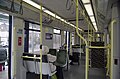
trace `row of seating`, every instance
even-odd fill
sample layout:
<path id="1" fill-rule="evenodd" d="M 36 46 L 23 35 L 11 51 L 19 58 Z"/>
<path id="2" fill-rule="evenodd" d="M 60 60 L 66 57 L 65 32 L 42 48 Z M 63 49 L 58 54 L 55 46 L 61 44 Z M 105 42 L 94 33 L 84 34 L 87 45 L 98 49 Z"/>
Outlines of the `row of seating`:
<path id="1" fill-rule="evenodd" d="M 59 67 L 63 67 L 67 65 L 66 63 L 67 63 L 66 59 L 67 61 L 67 51 L 63 49 L 60 49 L 57 53 L 56 49 L 49 49 L 49 53 L 48 54 L 48 50 L 47 48 L 43 48 L 43 52 L 44 52 L 42 56 L 42 71 L 43 79 L 48 79 L 52 77 L 54 75 L 55 75 L 56 72 L 59 73 Z M 33 59 L 32 57 L 37 57 L 37 58 L 41 56 L 38 54 L 23 53 L 23 56 L 26 57 L 24 56 L 29 57 L 31 57 L 31 58 L 23 58 L 24 66 L 25 67 L 28 74 L 28 77 L 30 73 L 35 75 L 36 73 L 36 77 L 35 79 L 36 79 L 38 75 L 39 74 L 40 74 L 39 70 L 40 72 L 40 59 Z M 30 77 L 25 78 L 28 79 L 30 79 Z M 56 69 L 56 65 L 57 67 L 57 72 Z M 34 79 L 34 78 L 31 77 L 31 79 Z M 58 79 L 60 79 L 59 77 Z"/>

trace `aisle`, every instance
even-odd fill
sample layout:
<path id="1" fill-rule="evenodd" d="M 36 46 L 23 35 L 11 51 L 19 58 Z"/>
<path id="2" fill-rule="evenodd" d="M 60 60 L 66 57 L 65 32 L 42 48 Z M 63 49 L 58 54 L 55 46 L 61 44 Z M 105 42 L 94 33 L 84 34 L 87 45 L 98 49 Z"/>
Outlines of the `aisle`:
<path id="1" fill-rule="evenodd" d="M 68 71 L 64 71 L 64 79 L 85 79 L 85 66 L 84 65 L 85 63 L 83 59 L 82 62 L 79 66 L 77 64 L 71 65 L 70 64 L 70 69 Z M 105 75 L 105 70 L 104 69 L 90 68 L 89 73 L 89 79 L 107 79 Z"/>

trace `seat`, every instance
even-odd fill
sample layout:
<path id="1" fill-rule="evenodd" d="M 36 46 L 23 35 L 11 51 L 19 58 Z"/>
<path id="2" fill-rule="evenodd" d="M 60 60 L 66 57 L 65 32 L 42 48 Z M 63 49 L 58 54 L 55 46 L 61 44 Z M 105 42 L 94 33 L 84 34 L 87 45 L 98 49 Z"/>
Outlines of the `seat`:
<path id="1" fill-rule="evenodd" d="M 40 60 L 38 59 L 34 60 L 36 59 L 28 58 L 30 59 L 26 58 L 23 58 L 24 66 L 26 69 L 27 70 L 26 75 L 26 79 L 39 79 L 39 77 L 40 71 L 39 73 L 40 69 Z M 50 71 L 49 64 L 47 60 L 47 55 L 43 55 L 42 60 L 42 73 L 43 79 L 48 79 Z M 34 57 L 35 54 L 31 54 L 27 53 L 29 54 L 24 54 L 24 56 Z M 40 57 L 40 55 L 36 55 L 36 57 Z"/>
<path id="2" fill-rule="evenodd" d="M 72 62 L 77 62 L 79 66 L 79 59 L 80 53 L 78 52 L 73 52 L 73 57 Z"/>
<path id="3" fill-rule="evenodd" d="M 49 54 L 56 56 L 57 54 L 57 50 L 55 49 L 49 49 L 48 55 Z"/>

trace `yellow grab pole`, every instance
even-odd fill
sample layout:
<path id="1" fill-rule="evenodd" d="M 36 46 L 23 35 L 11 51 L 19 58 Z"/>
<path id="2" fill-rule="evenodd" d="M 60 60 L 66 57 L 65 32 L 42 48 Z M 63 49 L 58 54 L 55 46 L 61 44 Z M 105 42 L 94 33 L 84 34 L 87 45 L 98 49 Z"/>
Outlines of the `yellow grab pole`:
<path id="1" fill-rule="evenodd" d="M 107 46 L 90 46 L 88 47 L 92 49 L 93 48 L 97 48 L 101 49 L 106 48 L 110 48 Z"/>
<path id="2" fill-rule="evenodd" d="M 92 26 L 90 24 L 90 33 L 92 36 Z M 90 41 L 89 45 L 91 45 L 92 37 L 90 37 Z"/>
<path id="3" fill-rule="evenodd" d="M 40 5 L 40 32 L 41 30 L 40 37 L 40 59 L 41 57 L 40 62 L 40 79 L 42 79 L 42 0 L 41 0 Z"/>
<path id="4" fill-rule="evenodd" d="M 110 75 L 109 74 L 110 68 L 109 64 L 110 66 L 110 60 L 109 62 L 110 58 L 110 49 L 108 47 L 107 54 L 107 71 L 106 76 Z"/>
<path id="5" fill-rule="evenodd" d="M 112 20 L 111 25 L 111 64 L 110 75 L 110 79 L 114 78 L 113 77 L 113 51 L 114 53 L 113 48 L 113 26 L 115 22 L 116 24 L 116 20 Z"/>
<path id="6" fill-rule="evenodd" d="M 76 0 L 76 31 L 79 37 L 84 41 L 85 41 L 86 47 L 86 61 L 85 74 L 85 79 L 88 79 L 88 74 L 89 62 L 89 50 L 87 40 L 83 38 L 81 34 L 80 35 L 78 29 L 78 25 L 79 13 L 78 4 L 78 0 Z"/>
<path id="7" fill-rule="evenodd" d="M 89 45 L 89 24 L 88 24 L 88 45 Z M 89 22 L 88 22 L 89 23 Z"/>

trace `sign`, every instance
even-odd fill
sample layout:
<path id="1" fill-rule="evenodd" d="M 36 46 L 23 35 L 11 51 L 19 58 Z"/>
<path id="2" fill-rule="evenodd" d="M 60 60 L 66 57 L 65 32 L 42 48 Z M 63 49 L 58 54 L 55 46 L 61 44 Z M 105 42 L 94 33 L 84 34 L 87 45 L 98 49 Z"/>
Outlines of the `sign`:
<path id="1" fill-rule="evenodd" d="M 21 46 L 22 44 L 22 37 L 18 37 L 18 46 Z"/>
<path id="2" fill-rule="evenodd" d="M 46 33 L 46 39 L 51 40 L 53 37 L 54 36 L 50 33 Z"/>

